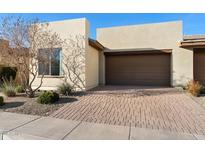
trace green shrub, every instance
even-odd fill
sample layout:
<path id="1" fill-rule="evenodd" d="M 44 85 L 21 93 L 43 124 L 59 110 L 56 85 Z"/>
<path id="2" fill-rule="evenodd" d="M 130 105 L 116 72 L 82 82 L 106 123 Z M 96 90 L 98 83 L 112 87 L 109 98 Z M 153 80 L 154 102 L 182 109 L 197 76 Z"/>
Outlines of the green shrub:
<path id="1" fill-rule="evenodd" d="M 200 91 L 201 94 L 205 94 L 205 87 L 203 86 Z"/>
<path id="2" fill-rule="evenodd" d="M 4 105 L 4 100 L 3 96 L 0 96 L 0 106 Z"/>
<path id="3" fill-rule="evenodd" d="M 2 90 L 5 95 L 9 97 L 15 97 L 16 95 L 16 91 L 14 83 L 12 81 L 8 81 L 4 80 L 4 82 L 2 86 Z"/>
<path id="4" fill-rule="evenodd" d="M 20 85 L 17 85 L 19 86 L 15 86 L 17 87 L 15 88 L 17 93 L 23 93 L 24 92 L 24 88 Z"/>
<path id="5" fill-rule="evenodd" d="M 57 92 L 53 92 L 53 101 L 55 102 L 59 100 L 59 98 L 60 98 L 58 93 Z"/>
<path id="6" fill-rule="evenodd" d="M 49 91 L 45 91 L 41 93 L 37 99 L 37 102 L 41 104 L 51 104 L 59 100 L 59 95 L 57 93 Z"/>
<path id="7" fill-rule="evenodd" d="M 43 104 L 47 104 L 54 103 L 52 102 L 53 94 L 53 93 L 49 91 L 46 91 L 42 92 L 39 96 L 37 100 L 38 103 Z"/>
<path id="8" fill-rule="evenodd" d="M 192 80 L 188 82 L 187 87 L 188 92 L 192 94 L 194 96 L 199 96 L 202 88 L 202 85 L 197 81 Z"/>
<path id="9" fill-rule="evenodd" d="M 71 85 L 67 83 L 64 83 L 58 86 L 58 92 L 63 95 L 67 95 L 66 96 L 71 94 L 73 90 L 72 86 Z"/>
<path id="10" fill-rule="evenodd" d="M 9 67 L 0 65 L 0 78 L 2 81 L 3 83 L 3 79 L 8 80 L 8 81 L 15 80 L 16 76 L 17 69 L 14 67 Z"/>

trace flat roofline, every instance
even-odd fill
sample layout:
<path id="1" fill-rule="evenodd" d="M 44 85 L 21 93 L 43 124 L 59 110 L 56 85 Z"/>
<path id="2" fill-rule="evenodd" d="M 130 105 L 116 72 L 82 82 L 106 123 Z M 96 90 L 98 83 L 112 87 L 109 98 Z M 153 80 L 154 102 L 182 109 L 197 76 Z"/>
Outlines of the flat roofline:
<path id="1" fill-rule="evenodd" d="M 205 46 L 205 41 L 200 41 L 196 42 L 192 41 L 194 42 L 182 42 L 180 43 L 180 47 L 185 47 L 183 48 L 190 47 L 198 47 Z"/>
<path id="2" fill-rule="evenodd" d="M 150 25 L 152 25 L 164 24 L 171 23 L 180 23 L 178 22 L 183 23 L 183 21 L 181 20 L 176 20 L 172 21 L 168 21 L 162 22 L 146 23 L 140 24 L 141 23 L 137 24 L 123 25 L 117 26 L 107 27 L 103 27 L 97 28 L 97 30 L 100 29 L 98 30 L 103 29 L 118 28 L 129 27 L 143 26 Z"/>
<path id="3" fill-rule="evenodd" d="M 79 20 L 83 20 L 88 21 L 87 18 L 83 17 L 81 18 L 76 18 L 64 19 L 60 20 L 46 21 L 39 21 L 39 23 L 45 24 L 48 23 L 52 23 L 50 24 L 54 23 L 63 22 L 69 21 L 72 21 L 77 20 L 75 21 Z"/>
<path id="4" fill-rule="evenodd" d="M 205 46 L 205 35 L 203 34 L 199 34 L 195 35 L 187 35 L 183 36 L 183 41 L 180 42 L 180 47 L 195 47 L 199 46 L 197 47 Z"/>
<path id="5" fill-rule="evenodd" d="M 192 35 L 184 35 L 183 37 L 183 41 L 196 40 L 198 40 L 205 39 L 205 34 L 196 34 Z"/>

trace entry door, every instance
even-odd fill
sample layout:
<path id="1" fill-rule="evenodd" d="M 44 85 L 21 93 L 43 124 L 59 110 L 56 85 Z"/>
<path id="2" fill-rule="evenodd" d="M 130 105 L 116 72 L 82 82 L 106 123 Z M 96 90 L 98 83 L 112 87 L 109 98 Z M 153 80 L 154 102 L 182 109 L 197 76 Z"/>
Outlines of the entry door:
<path id="1" fill-rule="evenodd" d="M 196 80 L 200 82 L 201 84 L 205 85 L 205 48 L 200 48 L 202 49 L 194 49 L 194 80 Z"/>

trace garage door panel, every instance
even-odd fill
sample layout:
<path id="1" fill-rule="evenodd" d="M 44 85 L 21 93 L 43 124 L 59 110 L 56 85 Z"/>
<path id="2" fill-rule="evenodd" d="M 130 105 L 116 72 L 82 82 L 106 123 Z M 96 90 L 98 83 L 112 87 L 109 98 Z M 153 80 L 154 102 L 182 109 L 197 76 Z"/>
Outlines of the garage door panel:
<path id="1" fill-rule="evenodd" d="M 147 55 L 134 55 L 112 56 L 106 56 L 106 84 L 123 85 L 132 85 L 163 86 L 170 86 L 170 54 L 151 54 Z"/>
<path id="2" fill-rule="evenodd" d="M 141 73 L 137 74 L 134 72 L 130 73 L 132 72 L 127 72 L 123 74 L 124 73 L 119 72 L 121 73 L 110 73 L 110 76 L 112 76 L 108 78 L 113 79 L 115 79 L 117 75 L 119 77 L 117 78 L 122 78 L 129 79 L 127 78 L 132 79 L 133 77 L 133 80 L 137 78 L 146 79 L 164 79 L 162 78 L 166 79 L 170 76 L 169 75 L 163 74 L 158 74 L 155 72 L 154 71 L 152 75 L 149 74 L 151 73 Z"/>
<path id="3" fill-rule="evenodd" d="M 148 72 L 145 70 L 134 71 L 132 70 L 128 71 L 130 70 L 126 71 L 119 71 L 121 72 L 110 71 L 107 73 L 114 74 L 119 74 L 126 75 L 122 73 L 127 73 L 131 74 L 129 73 L 139 75 L 145 74 L 160 75 L 167 75 L 163 73 L 165 72 L 169 72 L 165 69 L 163 70 L 157 70 L 155 71 L 153 67 L 153 69 L 151 68 L 152 69 Z M 136 69 L 138 68 L 133 68 Z M 120 69 L 122 69 L 121 67 Z M 163 74 L 160 74 L 161 73 Z"/>
<path id="4" fill-rule="evenodd" d="M 116 85 L 130 85 L 145 86 L 169 86 L 166 81 L 156 80 L 146 81 L 145 83 L 144 79 L 140 80 L 128 80 L 130 81 L 126 80 L 116 80 L 112 82 L 108 82 L 107 84 Z"/>
<path id="5" fill-rule="evenodd" d="M 140 72 L 138 73 L 142 72 L 146 72 L 148 69 L 150 73 L 152 70 L 152 72 L 156 72 L 156 71 L 160 73 L 161 72 L 167 71 L 167 67 L 159 67 L 161 68 L 157 70 L 156 67 L 160 66 L 158 65 L 154 66 L 150 66 L 149 68 L 149 66 L 145 67 L 144 66 L 140 67 L 141 66 L 136 67 L 132 66 L 131 67 L 127 67 L 127 64 L 126 66 L 120 67 L 121 71 L 128 72 Z M 106 71 L 110 72 L 108 71 L 112 72 L 116 70 L 117 71 L 119 67 L 119 66 L 117 67 L 113 67 Z"/>

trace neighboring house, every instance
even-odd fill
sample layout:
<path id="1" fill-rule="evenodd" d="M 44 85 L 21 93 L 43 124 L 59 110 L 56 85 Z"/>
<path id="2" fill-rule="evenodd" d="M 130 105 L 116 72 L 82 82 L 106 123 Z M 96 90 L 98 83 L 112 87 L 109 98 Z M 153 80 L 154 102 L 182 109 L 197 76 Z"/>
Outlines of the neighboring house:
<path id="1" fill-rule="evenodd" d="M 84 19 L 78 19 L 53 22 L 50 23 L 51 29 L 58 33 L 63 39 L 70 35 L 83 35 L 85 38 L 85 74 L 84 72 L 85 85 L 84 89 L 88 90 L 99 85 L 127 85 L 150 86 L 177 86 L 186 85 L 188 81 L 193 79 L 198 80 L 205 85 L 205 73 L 204 69 L 205 65 L 205 36 L 200 35 L 198 36 L 183 36 L 183 28 L 182 21 L 160 23 L 139 25 L 123 26 L 118 27 L 102 28 L 97 29 L 97 41 L 89 39 L 89 24 L 87 20 L 83 18 Z M 56 75 L 49 74 L 42 80 L 44 81 L 41 89 L 56 89 L 59 84 L 63 82 L 64 77 L 61 73 L 61 64 L 59 61 L 59 66 L 55 67 L 59 69 Z M 40 78 L 36 78 L 33 87 L 37 86 L 40 81 Z M 60 52 L 70 52 L 63 49 L 58 53 L 60 58 Z"/>
<path id="2" fill-rule="evenodd" d="M 6 52 L 8 52 L 8 50 L 16 52 L 18 52 L 20 51 L 15 48 L 11 48 L 9 45 L 9 41 L 1 39 L 0 40 L 0 50 L 3 52 L 0 52 L 0 67 L 11 67 L 12 69 L 16 69 L 17 67 L 17 66 L 14 66 L 16 65 L 12 63 L 10 56 L 8 56 L 7 53 L 5 57 L 4 53 L 2 56 L 1 53 Z M 20 69 L 22 68 L 20 67 L 19 66 L 16 72 L 15 82 L 18 84 L 21 84 L 22 78 L 20 74 L 18 72 L 22 70 L 18 70 L 18 69 Z M 23 53 L 23 52 L 27 53 L 28 49 L 29 48 L 22 48 L 21 52 Z M 29 72 L 25 73 L 28 75 L 26 77 L 28 81 L 29 77 Z"/>
<path id="3" fill-rule="evenodd" d="M 6 49 L 9 45 L 9 42 L 5 40 L 1 39 L 0 40 L 0 50 L 2 50 L 0 51 L 5 50 L 5 47 Z M 8 63 L 8 59 L 4 59 L 6 58 L 1 55 L 0 56 L 0 65 L 2 65 L 6 63 L 7 61 Z M 0 53 L 1 54 L 1 52 Z"/>

